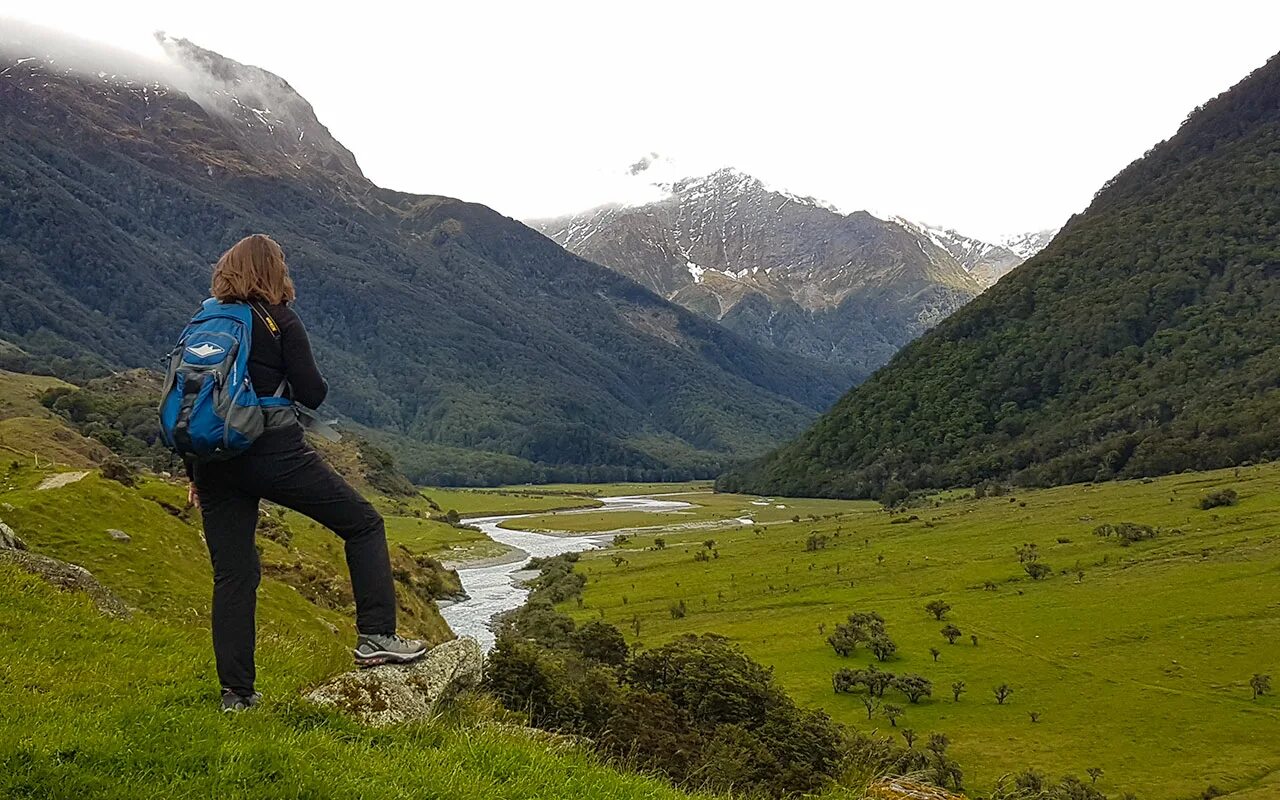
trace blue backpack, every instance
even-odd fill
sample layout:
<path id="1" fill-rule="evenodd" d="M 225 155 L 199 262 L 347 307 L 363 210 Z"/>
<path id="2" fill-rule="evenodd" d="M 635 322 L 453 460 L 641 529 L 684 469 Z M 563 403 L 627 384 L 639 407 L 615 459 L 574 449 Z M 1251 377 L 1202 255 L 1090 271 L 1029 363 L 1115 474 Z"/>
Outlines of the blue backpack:
<path id="1" fill-rule="evenodd" d="M 200 461 L 213 461 L 227 459 L 242 453 L 259 437 L 265 427 L 264 408 L 291 406 L 291 401 L 283 396 L 287 381 L 282 383 L 273 396 L 260 398 L 255 391 L 247 369 L 251 343 L 253 310 L 247 303 L 225 303 L 209 298 L 184 330 L 168 361 L 159 410 L 161 434 L 163 442 L 177 454 Z M 268 315 L 263 320 L 273 332 L 277 329 Z"/>

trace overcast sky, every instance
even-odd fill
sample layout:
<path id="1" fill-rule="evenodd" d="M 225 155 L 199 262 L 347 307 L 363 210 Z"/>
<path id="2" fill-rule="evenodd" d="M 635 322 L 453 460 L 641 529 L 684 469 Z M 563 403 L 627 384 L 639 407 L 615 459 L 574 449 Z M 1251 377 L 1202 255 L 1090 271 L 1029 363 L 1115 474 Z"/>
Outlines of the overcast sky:
<path id="1" fill-rule="evenodd" d="M 1280 2 L 872 2 L 561 2 L 335 3 L 15 2 L 0 0 L 0 16 L 18 17 L 144 52 L 155 52 L 150 33 L 159 29 L 279 74 L 309 99 L 336 137 L 354 152 L 368 177 L 384 187 L 477 200 L 520 219 L 579 210 L 634 192 L 624 170 L 644 153 L 659 152 L 690 174 L 733 165 L 779 187 L 824 199 L 847 211 L 865 208 L 947 225 L 981 236 L 1056 226 L 1087 204 L 1097 187 L 1153 144 L 1172 135 L 1190 109 L 1232 85 L 1280 49 Z"/>

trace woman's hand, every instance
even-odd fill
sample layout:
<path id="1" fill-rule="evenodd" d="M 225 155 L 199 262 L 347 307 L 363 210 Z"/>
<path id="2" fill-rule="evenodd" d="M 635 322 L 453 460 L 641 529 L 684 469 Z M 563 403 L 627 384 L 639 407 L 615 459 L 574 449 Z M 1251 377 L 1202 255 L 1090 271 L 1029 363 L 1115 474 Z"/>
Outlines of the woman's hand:
<path id="1" fill-rule="evenodd" d="M 200 502 L 197 490 L 194 483 L 189 481 L 188 486 L 187 500 L 189 505 L 198 508 L 200 507 Z"/>

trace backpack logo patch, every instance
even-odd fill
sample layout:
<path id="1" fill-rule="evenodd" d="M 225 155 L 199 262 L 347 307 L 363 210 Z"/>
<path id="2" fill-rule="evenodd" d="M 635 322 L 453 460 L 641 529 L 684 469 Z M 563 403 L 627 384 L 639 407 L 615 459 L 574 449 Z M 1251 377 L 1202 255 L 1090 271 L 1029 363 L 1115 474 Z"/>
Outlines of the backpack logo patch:
<path id="1" fill-rule="evenodd" d="M 225 352 L 225 349 L 216 345 L 207 342 L 194 346 L 186 347 L 187 351 L 199 358 L 208 358 Z"/>

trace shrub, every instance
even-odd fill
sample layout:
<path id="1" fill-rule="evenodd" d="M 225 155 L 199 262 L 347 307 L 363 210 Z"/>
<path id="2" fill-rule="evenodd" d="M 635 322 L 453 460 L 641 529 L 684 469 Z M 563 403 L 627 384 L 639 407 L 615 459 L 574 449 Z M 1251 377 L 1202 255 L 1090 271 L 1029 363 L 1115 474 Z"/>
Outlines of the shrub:
<path id="1" fill-rule="evenodd" d="M 1228 488 L 1211 492 L 1203 497 L 1199 501 L 1199 508 L 1203 510 L 1207 510 L 1219 507 L 1236 505 L 1238 501 L 1238 494 L 1234 489 Z"/>
<path id="2" fill-rule="evenodd" d="M 1024 565 L 1024 571 L 1034 580 L 1041 580 L 1052 573 L 1052 568 L 1046 564 L 1039 562 L 1029 562 Z"/>

